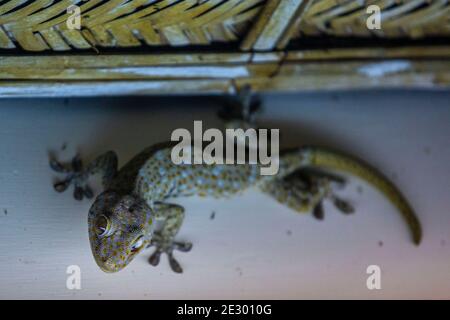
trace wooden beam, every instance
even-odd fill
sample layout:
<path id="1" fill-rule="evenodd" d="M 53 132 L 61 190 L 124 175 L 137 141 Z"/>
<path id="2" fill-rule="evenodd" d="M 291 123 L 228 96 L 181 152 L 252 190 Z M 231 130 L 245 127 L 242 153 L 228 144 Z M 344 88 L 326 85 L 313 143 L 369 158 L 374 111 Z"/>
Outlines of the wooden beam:
<path id="1" fill-rule="evenodd" d="M 255 92 L 340 89 L 395 88 L 450 88 L 450 46 L 416 47 L 380 48 L 356 48 L 288 51 L 281 54 L 274 52 L 218 54 L 218 53 L 187 54 L 131 55 L 113 55 L 91 56 L 84 55 L 34 56 L 5 56 L 0 59 L 0 97 L 61 96 L 95 96 L 129 94 L 136 95 L 159 94 L 189 94 L 230 93 L 237 89 L 249 84 Z"/>
<path id="2" fill-rule="evenodd" d="M 332 90 L 353 90 L 383 88 L 450 89 L 450 65 L 448 60 L 406 60 L 394 61 L 390 60 L 364 61 L 358 61 L 347 63 L 338 60 L 331 62 L 288 63 L 281 67 L 277 75 L 271 78 L 267 76 L 267 72 L 273 65 L 267 65 L 249 66 L 249 70 L 254 69 L 254 72 L 250 72 L 248 77 L 242 77 L 235 79 L 175 79 L 161 79 L 145 77 L 133 80 L 107 77 L 91 80 L 71 78 L 70 80 L 60 80 L 56 81 L 37 79 L 0 81 L 0 97 L 60 97 L 93 96 L 140 95 L 181 94 L 231 94 L 237 89 L 250 85 L 254 92 L 274 92 Z"/>
<path id="3" fill-rule="evenodd" d="M 308 9 L 313 0 L 269 0 L 253 27 L 241 44 L 241 49 L 247 51 L 251 50 L 260 51 L 269 51 L 276 48 L 280 49 L 284 49 L 293 35 L 295 34 L 295 30 L 298 28 L 304 13 Z"/>

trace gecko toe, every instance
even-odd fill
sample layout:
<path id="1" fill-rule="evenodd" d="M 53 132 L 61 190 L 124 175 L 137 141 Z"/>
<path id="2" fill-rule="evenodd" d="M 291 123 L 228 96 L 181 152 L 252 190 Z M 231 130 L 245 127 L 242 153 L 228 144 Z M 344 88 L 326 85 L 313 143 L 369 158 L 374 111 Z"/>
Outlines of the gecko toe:
<path id="1" fill-rule="evenodd" d="M 75 199 L 79 201 L 83 200 L 84 194 L 83 188 L 82 188 L 78 186 L 76 186 L 74 190 L 74 193 L 73 194 Z"/>
<path id="2" fill-rule="evenodd" d="M 313 215 L 316 219 L 321 221 L 324 220 L 324 214 L 323 203 L 321 200 L 313 209 Z"/>
<path id="3" fill-rule="evenodd" d="M 158 249 L 157 248 L 153 254 L 152 254 L 148 260 L 149 263 L 153 266 L 157 266 L 159 264 L 160 260 L 160 258 L 162 251 Z"/>
<path id="4" fill-rule="evenodd" d="M 169 263 L 172 270 L 176 273 L 182 273 L 183 271 L 182 267 L 180 265 L 177 260 L 173 257 L 172 253 L 169 253 L 168 256 Z"/>
<path id="5" fill-rule="evenodd" d="M 92 199 L 94 197 L 94 193 L 92 189 L 89 185 L 86 185 L 83 190 L 83 192 L 84 196 L 88 199 Z"/>
<path id="6" fill-rule="evenodd" d="M 64 192 L 69 186 L 71 182 L 70 179 L 66 179 L 68 180 L 60 181 L 55 183 L 54 186 L 55 191 L 59 192 L 60 193 Z"/>
<path id="7" fill-rule="evenodd" d="M 72 168 L 74 172 L 81 172 L 83 167 L 83 163 L 78 153 L 72 160 Z"/>
<path id="8" fill-rule="evenodd" d="M 349 202 L 336 197 L 334 197 L 333 202 L 333 203 L 338 210 L 345 214 L 351 214 L 355 212 L 355 210 L 354 208 Z"/>
<path id="9" fill-rule="evenodd" d="M 187 252 L 191 251 L 192 247 L 193 247 L 192 243 L 188 242 L 174 242 L 173 244 L 173 248 L 179 251 L 183 252 Z"/>
<path id="10" fill-rule="evenodd" d="M 49 162 L 50 168 L 54 171 L 60 173 L 66 173 L 69 171 L 67 167 L 66 167 L 58 161 L 56 159 L 52 158 L 51 158 Z"/>

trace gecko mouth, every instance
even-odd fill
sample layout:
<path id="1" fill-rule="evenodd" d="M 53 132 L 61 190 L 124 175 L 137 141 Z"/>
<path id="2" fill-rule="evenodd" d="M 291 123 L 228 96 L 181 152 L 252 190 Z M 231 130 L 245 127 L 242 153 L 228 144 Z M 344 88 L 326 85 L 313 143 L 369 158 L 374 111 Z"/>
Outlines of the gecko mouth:
<path id="1" fill-rule="evenodd" d="M 106 273 L 115 273 L 119 271 L 125 267 L 126 265 L 117 264 L 113 261 L 106 259 L 102 259 L 96 256 L 94 256 L 94 258 L 97 264 L 102 271 Z"/>
<path id="2" fill-rule="evenodd" d="M 106 273 L 115 273 L 121 270 L 125 266 L 119 266 L 115 264 L 109 263 L 105 263 L 101 264 L 98 264 L 98 265 L 102 271 L 103 271 Z"/>
<path id="3" fill-rule="evenodd" d="M 115 270 L 111 270 L 107 269 L 103 266 L 101 266 L 99 265 L 100 268 L 103 272 L 108 273 L 114 273 L 117 271 Z"/>

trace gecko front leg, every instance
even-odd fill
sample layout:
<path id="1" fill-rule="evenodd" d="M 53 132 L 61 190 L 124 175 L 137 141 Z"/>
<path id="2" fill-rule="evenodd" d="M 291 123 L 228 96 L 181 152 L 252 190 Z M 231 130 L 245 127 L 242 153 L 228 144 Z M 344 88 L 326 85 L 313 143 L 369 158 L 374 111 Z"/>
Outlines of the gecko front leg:
<path id="1" fill-rule="evenodd" d="M 96 174 L 101 174 L 103 187 L 106 189 L 112 180 L 116 175 L 118 168 L 118 161 L 116 153 L 112 151 L 109 151 L 99 156 L 85 168 L 83 168 L 83 164 L 81 159 L 78 155 L 73 158 L 71 164 L 63 164 L 54 158 L 50 158 L 50 166 L 55 172 L 62 173 L 66 175 L 65 179 L 59 181 L 54 184 L 54 189 L 58 192 L 64 192 L 70 185 L 74 185 L 74 198 L 78 200 L 82 200 L 84 196 L 89 199 L 93 197 L 93 192 L 91 188 L 88 184 L 89 177 Z"/>
<path id="2" fill-rule="evenodd" d="M 182 273 L 182 268 L 173 255 L 173 250 L 178 250 L 186 253 L 192 249 L 192 244 L 187 242 L 186 243 L 173 241 L 181 226 L 184 218 L 184 208 L 178 205 L 159 202 L 154 204 L 155 218 L 163 221 L 162 227 L 154 233 L 150 246 L 155 246 L 156 249 L 149 259 L 149 263 L 154 266 L 159 264 L 161 254 L 166 253 L 168 257 L 170 266 L 175 273 Z"/>

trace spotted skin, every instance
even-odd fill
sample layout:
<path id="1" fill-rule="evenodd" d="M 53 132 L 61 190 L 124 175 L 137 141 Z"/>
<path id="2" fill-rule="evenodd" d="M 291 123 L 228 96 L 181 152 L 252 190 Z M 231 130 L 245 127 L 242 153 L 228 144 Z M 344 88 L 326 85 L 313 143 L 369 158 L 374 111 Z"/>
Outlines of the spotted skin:
<path id="1" fill-rule="evenodd" d="M 217 198 L 228 197 L 244 191 L 261 179 L 258 165 L 190 165 L 186 164 L 178 165 L 173 164 L 171 158 L 171 148 L 166 148 L 156 152 L 140 169 L 136 180 L 135 193 L 148 202 L 159 201 L 163 199 L 196 195 L 205 197 L 208 196 Z"/>

